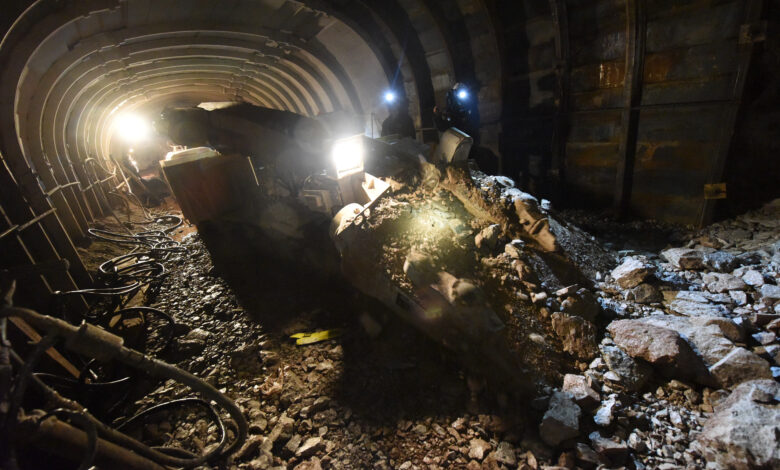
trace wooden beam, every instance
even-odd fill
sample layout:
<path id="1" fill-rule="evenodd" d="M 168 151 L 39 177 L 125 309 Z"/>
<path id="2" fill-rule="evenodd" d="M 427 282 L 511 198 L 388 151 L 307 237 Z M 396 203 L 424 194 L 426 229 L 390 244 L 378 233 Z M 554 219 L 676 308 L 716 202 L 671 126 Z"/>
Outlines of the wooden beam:
<path id="1" fill-rule="evenodd" d="M 647 21 L 646 16 L 646 0 L 626 0 L 626 40 L 625 75 L 623 95 L 624 99 L 624 106 L 621 118 L 621 132 L 618 151 L 618 164 L 616 174 L 616 184 L 614 196 L 614 208 L 617 216 L 621 217 L 626 214 L 630 201 L 640 112 L 638 107 L 641 103 L 642 89 L 642 80 L 644 65 Z"/>
<path id="2" fill-rule="evenodd" d="M 75 378 L 79 378 L 80 371 L 58 351 L 53 346 L 46 351 L 47 355 L 61 366 L 61 367 Z M 33 342 L 36 343 L 40 341 L 42 337 L 35 329 L 22 319 L 17 317 L 9 317 L 9 321 L 19 329 L 26 336 Z"/>

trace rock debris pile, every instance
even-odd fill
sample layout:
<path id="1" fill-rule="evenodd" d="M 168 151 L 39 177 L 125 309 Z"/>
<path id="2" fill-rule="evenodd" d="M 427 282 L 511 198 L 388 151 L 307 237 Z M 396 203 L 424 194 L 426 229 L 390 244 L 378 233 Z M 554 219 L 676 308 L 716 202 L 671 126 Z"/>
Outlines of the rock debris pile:
<path id="1" fill-rule="evenodd" d="M 250 438 L 238 453 L 213 468 L 257 469 L 428 468 L 510 469 L 571 468 L 771 468 L 780 466 L 780 343 L 780 286 L 780 201 L 733 220 L 714 225 L 660 252 L 631 250 L 611 252 L 549 208 L 549 204 L 516 190 L 510 180 L 473 173 L 473 186 L 461 185 L 456 174 L 445 175 L 439 186 L 414 192 L 402 189 L 373 208 L 360 249 L 365 284 L 352 282 L 371 297 L 370 287 L 385 279 L 414 301 L 423 292 L 441 297 L 442 311 L 466 312 L 466 320 L 442 334 L 444 349 L 356 292 L 343 313 L 333 315 L 333 305 L 298 313 L 287 325 L 270 330 L 218 274 L 197 234 L 184 240 L 187 251 L 171 262 L 171 275 L 163 282 L 155 305 L 173 314 L 181 331 L 170 352 L 178 365 L 205 378 L 239 403 L 250 422 Z M 196 412 L 162 415 L 139 431 L 146 440 L 200 450 L 216 444 L 215 425 Z M 287 339 L 294 332 L 343 327 L 344 337 L 301 347 Z M 159 400 L 186 396 L 187 391 L 167 382 L 134 405 L 139 410 Z M 507 348 L 485 350 L 480 362 L 467 359 L 476 338 L 499 338 Z M 514 374 L 496 388 L 490 372 L 507 373 L 492 361 L 500 350 Z M 475 331 L 465 333 L 459 326 L 472 324 Z"/>

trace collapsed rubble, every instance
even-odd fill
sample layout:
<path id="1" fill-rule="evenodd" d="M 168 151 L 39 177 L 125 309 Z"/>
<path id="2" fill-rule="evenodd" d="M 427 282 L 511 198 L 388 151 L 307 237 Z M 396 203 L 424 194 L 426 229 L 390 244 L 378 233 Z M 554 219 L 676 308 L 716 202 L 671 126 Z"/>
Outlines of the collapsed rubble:
<path id="1" fill-rule="evenodd" d="M 345 278 L 364 295 L 345 288 L 335 290 L 294 270 L 288 272 L 274 259 L 255 256 L 245 239 L 228 241 L 228 257 L 209 242 L 211 228 L 183 239 L 183 249 L 167 258 L 168 276 L 161 281 L 152 307 L 167 311 L 175 320 L 176 337 L 163 356 L 233 399 L 248 421 L 248 439 L 236 453 L 211 468 L 404 468 L 662 468 L 770 468 L 778 465 L 778 389 L 780 316 L 778 219 L 780 203 L 689 235 L 667 249 L 611 251 L 549 206 L 516 188 L 511 180 L 456 166 L 440 169 L 421 161 L 419 170 L 389 179 L 393 192 L 368 209 L 344 217 L 332 233 Z M 143 442 L 203 453 L 218 447 L 219 431 L 202 409 L 162 412 L 127 431 Z M 125 410 L 128 417 L 161 401 L 187 398 L 187 389 L 168 380 L 133 402 Z M 291 334 L 319 329 L 344 330 L 344 337 L 300 347 L 288 339 Z M 396 318 L 391 311 L 436 342 L 428 341 Z"/>
<path id="2" fill-rule="evenodd" d="M 770 379 L 777 368 L 777 300 L 771 288 L 777 285 L 777 244 L 765 244 L 754 254 L 734 253 L 729 275 L 743 279 L 744 284 L 705 271 L 724 270 L 732 258 L 706 249 L 695 255 L 697 243 L 678 251 L 624 253 L 620 260 L 587 235 L 502 179 L 473 172 L 474 186 L 448 183 L 446 178 L 424 192 L 399 191 L 378 203 L 360 223 L 356 237 L 340 247 L 347 279 L 370 296 L 377 293 L 377 285 L 399 286 L 390 300 L 416 301 L 424 291 L 439 298 L 420 312 L 455 312 L 455 319 L 420 329 L 449 348 L 469 371 L 469 378 L 454 395 L 432 388 L 428 393 L 448 401 L 470 395 L 473 411 L 422 418 L 395 418 L 396 426 L 370 423 L 347 407 L 327 384 L 343 372 L 343 347 L 323 344 L 301 352 L 272 337 L 236 348 L 223 365 L 204 369 L 215 383 L 234 395 L 250 418 L 250 439 L 232 460 L 234 468 L 346 468 L 369 465 L 380 468 L 536 468 L 548 466 L 663 468 L 717 466 L 776 466 L 778 442 L 767 427 L 779 404 Z M 390 327 L 387 316 L 363 315 L 358 322 L 373 339 Z M 499 410 L 492 411 L 480 395 L 508 387 L 513 396 L 498 395 Z M 231 311 L 233 322 L 247 313 L 232 303 L 212 312 Z M 220 357 L 204 348 L 189 366 Z M 728 409 L 743 408 L 744 420 L 728 423 Z M 471 374 L 490 378 L 496 387 L 484 388 Z M 243 370 L 240 359 L 245 348 L 254 368 Z M 763 432 L 764 440 L 744 440 L 739 436 Z M 195 323 L 208 319 L 209 311 L 189 318 Z M 320 391 L 301 398 L 301 390 L 315 386 Z M 224 335 L 196 335 L 207 343 Z M 481 357 L 473 345 L 489 342 Z M 349 247 L 361 246 L 359 253 L 349 253 Z M 512 370 L 511 380 L 499 380 Z M 756 224 L 758 234 L 768 228 Z"/>

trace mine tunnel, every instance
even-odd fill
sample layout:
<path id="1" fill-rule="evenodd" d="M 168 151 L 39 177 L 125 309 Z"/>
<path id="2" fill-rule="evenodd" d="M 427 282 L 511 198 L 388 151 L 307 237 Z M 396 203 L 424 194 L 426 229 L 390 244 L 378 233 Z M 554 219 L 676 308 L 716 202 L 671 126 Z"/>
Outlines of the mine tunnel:
<path id="1" fill-rule="evenodd" d="M 1 0 L 0 14 L 0 469 L 450 469 L 780 469 L 780 3 L 766 0 Z"/>

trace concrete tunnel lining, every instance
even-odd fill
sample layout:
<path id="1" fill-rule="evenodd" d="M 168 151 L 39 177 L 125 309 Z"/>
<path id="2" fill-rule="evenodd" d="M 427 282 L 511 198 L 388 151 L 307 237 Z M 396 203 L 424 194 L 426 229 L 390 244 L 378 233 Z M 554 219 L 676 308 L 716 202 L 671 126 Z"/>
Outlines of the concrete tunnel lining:
<path id="1" fill-rule="evenodd" d="M 89 116 L 90 120 L 102 114 L 95 115 L 87 108 L 98 103 L 91 100 L 85 101 L 74 98 L 83 103 L 74 109 L 72 105 L 66 105 L 68 110 L 64 117 L 65 124 L 63 129 L 60 107 L 66 103 L 59 103 L 60 98 L 59 93 L 66 95 L 68 91 L 61 91 L 59 83 L 68 83 L 73 75 L 100 56 L 104 62 L 106 53 L 113 58 L 109 63 L 116 61 L 116 69 L 132 69 L 134 63 L 127 61 L 132 60 L 136 51 L 142 51 L 154 46 L 146 43 L 156 35 L 174 35 L 185 38 L 198 33 L 191 31 L 180 31 L 171 33 L 171 29 L 176 29 L 170 22 L 158 25 L 146 25 L 137 27 L 138 31 L 119 29 L 122 7 L 110 9 L 97 9 L 96 4 L 111 6 L 112 2 L 91 2 L 59 13 L 59 17 L 67 19 L 68 14 L 75 16 L 81 14 L 76 20 L 67 21 L 57 28 L 58 34 L 48 36 L 44 42 L 39 39 L 46 33 L 42 30 L 33 36 L 29 36 L 30 43 L 40 43 L 35 50 L 46 55 L 29 54 L 28 48 L 21 52 L 17 49 L 18 57 L 25 56 L 30 60 L 31 68 L 20 74 L 23 90 L 35 90 L 33 106 L 29 107 L 25 101 L 24 93 L 17 96 L 16 106 L 23 111 L 17 114 L 17 118 L 21 116 L 20 128 L 25 135 L 34 135 L 39 134 L 44 142 L 39 150 L 20 149 L 25 156 L 31 152 L 67 151 L 74 147 L 78 153 L 77 158 L 83 158 L 90 153 L 83 146 L 63 143 L 61 139 L 49 137 L 68 134 L 67 129 L 76 124 L 76 136 L 87 136 L 86 145 L 95 150 L 99 140 L 95 138 L 94 130 L 85 134 L 82 116 Z M 354 79 L 347 78 L 343 66 L 326 51 L 329 45 L 319 44 L 317 39 L 304 43 L 292 33 L 274 32 L 273 37 L 262 37 L 264 32 L 261 28 L 258 40 L 278 44 L 279 39 L 288 41 L 292 45 L 299 43 L 306 52 L 300 52 L 304 59 L 299 63 L 308 65 L 309 70 L 320 69 L 326 76 L 336 74 L 341 86 L 329 84 L 328 88 L 346 89 L 348 94 L 352 94 L 352 108 L 360 111 L 364 107 L 371 109 L 376 107 L 376 102 L 364 105 L 360 102 L 374 100 L 387 85 L 380 82 L 376 83 L 370 92 L 361 92 L 363 96 L 356 102 Z M 333 96 L 319 84 L 323 81 L 311 76 L 305 81 L 288 71 L 287 76 L 297 78 L 287 84 L 286 97 L 281 101 L 277 97 L 275 105 L 300 112 L 308 112 L 300 106 L 311 108 L 312 95 L 320 96 L 327 94 L 332 102 Z M 219 32 L 213 27 L 206 34 L 213 35 L 208 39 L 204 39 L 203 35 L 198 36 L 198 40 L 203 42 L 204 47 L 214 47 L 217 56 L 224 46 L 221 42 L 230 42 L 218 36 Z M 245 25 L 230 26 L 227 30 L 231 36 L 257 34 L 259 28 L 252 28 Z M 57 53 L 50 57 L 45 57 L 58 49 L 47 48 L 48 41 L 55 41 L 62 56 Z M 40 83 L 50 83 L 54 79 L 54 85 L 50 85 L 50 93 L 41 93 Z M 53 116 L 46 111 L 50 102 L 59 104 Z M 281 89 L 279 82 L 270 84 L 266 90 Z M 34 85 L 29 80 L 44 74 L 42 79 Z M 343 37 L 350 30 L 341 28 L 338 36 Z M 361 53 L 366 54 L 376 47 L 372 44 Z M 101 33 L 102 29 L 110 27 L 116 29 L 108 33 Z M 319 57 L 324 57 L 329 64 L 317 63 Z M 50 25 L 56 22 L 51 16 L 46 20 Z M 61 70 L 63 74 L 54 78 L 55 70 Z M 37 69 L 46 69 L 46 72 L 28 73 Z M 366 77 L 361 77 L 362 88 L 365 88 Z M 75 110 L 78 116 L 75 123 L 72 114 Z M 11 78 L 6 69 L 6 82 Z M 39 104 L 44 95 L 45 105 Z M 99 73 L 100 67 L 95 67 L 95 74 Z M 52 122 L 55 130 L 49 131 Z M 366 62 L 358 60 L 363 67 Z M 152 57 L 156 52 L 148 51 Z M 290 101 L 292 95 L 296 103 Z M 72 66 L 67 62 L 73 59 Z M 112 43 L 120 46 L 110 47 Z M 170 42 L 177 41 L 171 37 Z M 87 36 L 76 39 L 80 35 Z M 123 33 L 125 37 L 117 36 Z M 169 56 L 161 54 L 162 58 Z M 351 59 L 356 59 L 353 53 Z M 374 57 L 369 60 L 379 60 Z M 79 112 L 79 106 L 84 106 Z M 6 135 L 11 134 L 6 129 Z M 385 63 L 384 69 L 388 69 Z M 342 94 L 340 101 L 344 99 Z"/>

